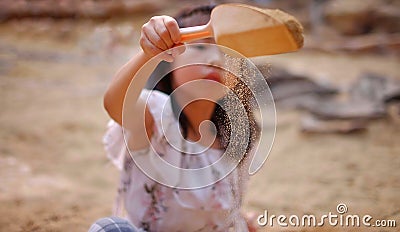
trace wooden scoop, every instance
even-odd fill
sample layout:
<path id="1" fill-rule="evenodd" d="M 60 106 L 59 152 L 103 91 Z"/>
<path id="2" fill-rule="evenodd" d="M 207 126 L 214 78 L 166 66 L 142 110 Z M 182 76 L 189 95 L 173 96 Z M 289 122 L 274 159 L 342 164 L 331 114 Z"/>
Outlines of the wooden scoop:
<path id="1" fill-rule="evenodd" d="M 292 16 L 279 10 L 263 9 L 243 4 L 223 4 L 216 7 L 212 10 L 210 20 L 206 25 L 184 28 L 180 29 L 182 42 L 186 42 L 202 38 L 215 37 L 216 43 L 235 50 L 247 57 L 251 57 L 269 55 L 295 51 L 303 46 L 303 30 L 301 24 Z"/>

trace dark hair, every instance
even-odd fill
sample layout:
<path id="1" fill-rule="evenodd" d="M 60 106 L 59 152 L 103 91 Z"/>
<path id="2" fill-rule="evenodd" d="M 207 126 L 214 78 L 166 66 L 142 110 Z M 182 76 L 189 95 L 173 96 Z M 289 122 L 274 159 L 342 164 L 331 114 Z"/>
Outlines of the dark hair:
<path id="1" fill-rule="evenodd" d="M 223 106 L 229 103 L 229 99 L 224 97 L 216 104 L 214 112 L 210 120 L 215 124 L 217 136 L 223 149 L 227 148 L 229 144 L 231 132 L 231 124 L 226 112 L 221 105 Z M 252 144 L 258 136 L 259 132 L 251 107 L 251 102 L 253 102 L 254 98 L 250 90 L 244 82 L 238 79 L 238 84 L 231 90 L 238 95 L 246 111 L 250 125 L 250 137 L 247 146 L 247 153 L 250 149 Z M 183 10 L 175 17 L 180 27 L 185 27 L 196 26 L 205 24 L 209 21 L 211 12 L 215 5 L 208 5 L 206 6 L 202 6 L 191 8 L 187 8 Z M 177 102 L 175 98 L 171 98 L 171 104 L 174 115 L 179 121 L 182 133 L 184 138 L 187 138 L 189 125 L 189 121 Z M 155 89 L 169 95 L 173 92 L 172 81 L 172 71 L 158 81 L 154 88 Z M 169 66 L 169 63 L 163 61 L 157 68 L 162 70 Z"/>
<path id="2" fill-rule="evenodd" d="M 216 5 L 202 5 L 204 6 L 191 7 L 185 8 L 178 13 L 174 18 L 175 18 L 180 28 L 181 27 L 187 27 L 203 25 L 207 23 L 210 19 L 211 12 L 215 6 Z"/>

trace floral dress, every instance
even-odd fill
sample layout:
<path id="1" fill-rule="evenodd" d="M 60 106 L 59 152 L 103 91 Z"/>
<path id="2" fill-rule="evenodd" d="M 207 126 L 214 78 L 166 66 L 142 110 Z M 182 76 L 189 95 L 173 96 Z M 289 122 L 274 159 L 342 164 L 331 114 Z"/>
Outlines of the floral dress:
<path id="1" fill-rule="evenodd" d="M 186 168 L 201 168 L 213 163 L 221 157 L 223 150 L 211 148 L 195 155 L 185 155 L 175 149 L 171 144 L 171 140 L 181 140 L 181 137 L 168 128 L 178 127 L 179 123 L 174 116 L 170 104 L 165 104 L 168 98 L 163 92 L 143 90 L 141 96 L 147 98 L 147 105 L 154 120 L 153 134 L 151 140 L 152 149 L 146 148 L 141 150 L 128 152 L 124 142 L 122 127 L 114 121 L 109 122 L 107 131 L 103 139 L 107 155 L 121 171 L 121 176 L 115 210 L 115 214 L 121 216 L 123 207 L 127 214 L 127 219 L 143 231 L 156 232 L 166 231 L 170 232 L 213 231 L 230 231 L 247 232 L 247 225 L 240 213 L 243 192 L 248 175 L 241 174 L 245 165 L 240 165 L 224 178 L 214 184 L 203 188 L 188 190 L 179 189 L 163 185 L 146 176 L 135 163 L 130 155 L 134 156 L 139 159 L 144 159 L 148 165 L 153 165 L 159 174 L 163 176 L 164 170 L 157 170 L 158 167 L 151 157 L 157 155 L 171 163 Z M 201 145 L 184 141 L 187 153 L 194 152 L 202 148 Z M 218 170 L 210 174 L 218 178 Z M 169 116 L 161 118 L 161 114 Z M 162 123 L 166 129 L 163 130 Z"/>

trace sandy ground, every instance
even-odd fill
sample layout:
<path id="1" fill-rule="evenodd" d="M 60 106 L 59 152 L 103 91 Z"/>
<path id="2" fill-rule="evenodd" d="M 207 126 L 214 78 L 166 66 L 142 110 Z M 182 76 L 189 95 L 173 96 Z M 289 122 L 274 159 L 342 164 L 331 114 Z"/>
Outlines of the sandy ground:
<path id="1" fill-rule="evenodd" d="M 83 22 L 77 26 L 67 22 L 44 22 L 45 27 L 23 23 L 17 26 L 13 23 L 0 25 L 0 127 L 0 231 L 86 231 L 91 223 L 97 218 L 110 215 L 116 191 L 118 172 L 106 158 L 100 141 L 108 118 L 102 106 L 102 95 L 112 75 L 135 51 L 134 45 L 125 43 L 115 47 L 108 39 L 108 27 L 103 25 L 101 30 L 94 31 L 95 25 Z M 271 214 L 297 215 L 314 214 L 318 217 L 329 212 L 336 213 L 336 205 L 345 203 L 350 214 L 370 215 L 375 219 L 396 219 L 397 228 L 368 228 L 375 231 L 398 231 L 400 226 L 400 142 L 400 124 L 390 118 L 374 121 L 366 133 L 347 135 L 304 135 L 299 132 L 300 112 L 277 110 L 278 123 L 275 143 L 267 161 L 263 167 L 251 180 L 245 201 L 245 209 L 260 214 L 267 210 Z M 283 66 L 293 71 L 309 75 L 313 78 L 328 80 L 339 86 L 345 86 L 357 77 L 362 71 L 369 70 L 400 78 L 399 59 L 392 57 L 319 53 L 306 51 L 276 56 L 265 59 L 273 65 Z M 324 231 L 361 230 L 365 232 L 366 228 L 325 227 Z M 321 228 L 298 228 L 296 230 L 319 231 Z M 273 231 L 283 229 L 276 226 Z M 267 231 L 265 227 L 259 231 Z"/>

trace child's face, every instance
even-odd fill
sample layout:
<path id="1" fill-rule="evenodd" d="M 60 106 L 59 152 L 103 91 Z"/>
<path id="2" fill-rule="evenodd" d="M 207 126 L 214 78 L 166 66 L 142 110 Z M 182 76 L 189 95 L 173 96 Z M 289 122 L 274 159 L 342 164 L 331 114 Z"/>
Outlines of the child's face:
<path id="1" fill-rule="evenodd" d="M 185 92 L 195 99 L 204 98 L 208 98 L 211 100 L 217 100 L 224 96 L 223 86 L 225 83 L 224 71 L 220 68 L 214 67 L 215 66 L 222 66 L 224 63 L 224 56 L 217 46 L 207 46 L 207 43 L 211 44 L 215 44 L 214 39 L 209 38 L 207 39 L 198 40 L 194 43 L 189 43 L 192 45 L 186 46 L 185 52 L 178 56 L 173 63 L 174 68 L 179 67 L 186 64 L 187 66 L 176 69 L 173 73 L 172 84 L 173 89 L 175 89 L 189 83 L 191 87 L 186 88 Z M 204 63 L 210 65 L 195 65 L 195 63 Z M 206 81 L 195 82 L 191 81 L 206 80 Z M 196 44 L 198 43 L 205 43 L 203 44 Z M 188 64 L 194 64 L 192 65 L 187 65 Z"/>

